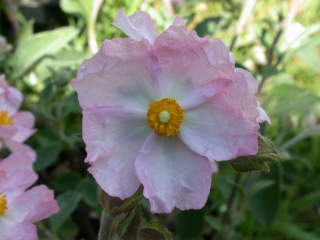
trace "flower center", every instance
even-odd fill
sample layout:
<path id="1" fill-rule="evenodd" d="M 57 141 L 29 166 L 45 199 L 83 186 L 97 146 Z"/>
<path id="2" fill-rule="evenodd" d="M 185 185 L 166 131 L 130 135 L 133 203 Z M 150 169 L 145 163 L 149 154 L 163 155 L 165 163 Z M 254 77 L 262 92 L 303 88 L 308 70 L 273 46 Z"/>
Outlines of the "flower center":
<path id="1" fill-rule="evenodd" d="M 3 125 L 13 125 L 14 123 L 12 118 L 9 114 L 8 112 L 4 111 L 0 111 L 0 126 Z"/>
<path id="2" fill-rule="evenodd" d="M 1 192 L 0 194 L 0 216 L 4 214 L 7 209 L 7 206 L 6 195 L 3 195 Z"/>
<path id="3" fill-rule="evenodd" d="M 161 136 L 174 136 L 180 132 L 180 126 L 183 121 L 184 111 L 177 102 L 173 99 L 168 98 L 164 98 L 164 99 L 150 103 L 147 115 L 148 122 L 149 126 L 153 129 L 155 133 Z"/>

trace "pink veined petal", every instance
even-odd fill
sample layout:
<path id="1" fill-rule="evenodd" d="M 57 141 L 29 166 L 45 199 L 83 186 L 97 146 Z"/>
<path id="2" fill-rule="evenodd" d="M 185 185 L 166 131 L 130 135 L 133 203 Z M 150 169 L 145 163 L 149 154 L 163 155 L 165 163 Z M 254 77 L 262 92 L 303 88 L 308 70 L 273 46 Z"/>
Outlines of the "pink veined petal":
<path id="1" fill-rule="evenodd" d="M 236 71 L 242 75 L 242 78 L 244 78 L 247 84 L 248 90 L 251 95 L 256 95 L 258 88 L 258 84 L 257 82 L 251 73 L 245 70 L 240 68 L 236 68 Z"/>
<path id="2" fill-rule="evenodd" d="M 198 209 L 203 207 L 207 199 L 210 190 L 211 182 L 211 177 L 213 170 L 208 160 L 191 151 L 176 137 L 170 137 L 166 138 L 151 134 L 146 141 L 137 158 L 135 164 L 137 175 L 144 187 L 144 196 L 149 199 L 152 213 L 169 213 L 176 207 L 182 210 L 193 209 Z"/>
<path id="3" fill-rule="evenodd" d="M 243 78 L 246 80 L 247 84 L 250 94 L 255 95 L 257 92 L 258 88 L 258 84 L 254 77 L 253 77 L 251 73 L 243 69 L 239 68 L 236 69 L 238 73 L 242 74 Z M 259 113 L 257 120 L 259 123 L 267 121 L 266 122 L 271 125 L 271 121 L 270 119 L 264 110 L 261 106 L 259 101 L 257 101 L 257 109 Z"/>
<path id="4" fill-rule="evenodd" d="M 77 78 L 72 81 L 73 88 L 77 91 L 82 108 L 116 105 L 131 106 L 145 111 L 149 103 L 156 94 L 154 91 L 157 83 L 153 80 L 153 60 L 148 50 L 147 46 L 144 41 L 139 42 L 129 39 L 114 39 L 105 41 L 103 46 L 96 57 L 86 61 L 81 66 Z M 103 54 L 105 63 L 103 66 L 99 65 L 91 71 L 86 69 L 92 68 L 92 65 L 96 63 L 98 59 L 103 58 L 99 56 Z"/>
<path id="5" fill-rule="evenodd" d="M 31 188 L 16 198 L 13 202 L 11 206 L 10 215 L 10 219 L 11 219 L 17 222 L 34 223 L 41 220 L 45 219 L 59 211 L 59 207 L 54 197 L 53 191 L 48 189 L 45 185 L 42 185 Z"/>
<path id="6" fill-rule="evenodd" d="M 113 21 L 113 25 L 121 30 L 131 38 L 135 40 L 147 39 L 151 45 L 152 44 L 153 44 L 157 36 L 156 30 L 152 21 L 149 15 L 143 12 L 139 11 L 134 14 L 130 17 L 126 16 L 124 9 L 121 9 L 118 13 L 114 22 Z"/>
<path id="7" fill-rule="evenodd" d="M 181 107 L 185 110 L 189 110 L 187 109 L 193 108 L 202 104 L 221 92 L 232 83 L 232 79 L 230 79 L 219 78 L 209 82 L 198 88 L 196 88 L 190 91 L 188 95 L 183 96 L 181 100 Z"/>
<path id="8" fill-rule="evenodd" d="M 205 38 L 199 38 L 194 31 L 187 30 L 183 25 L 176 24 L 170 27 L 157 38 L 152 52 L 156 59 L 157 69 L 157 76 L 159 84 L 161 98 L 168 97 L 175 98 L 179 104 L 186 108 L 193 107 L 223 90 L 226 86 L 232 82 L 229 72 L 224 72 L 210 63 L 208 56 L 204 50 L 210 43 L 209 39 Z M 230 62 L 230 69 L 233 65 Z"/>
<path id="9" fill-rule="evenodd" d="M 5 79 L 3 75 L 1 75 L 0 78 L 0 107 L 1 105 L 0 111 L 6 111 L 10 113 L 8 114 L 13 114 L 17 111 L 21 104 L 23 99 L 23 97 L 20 91 L 17 89 L 13 87 L 8 86 L 5 81 Z"/>
<path id="10" fill-rule="evenodd" d="M 99 108 L 87 110 L 83 114 L 83 134 L 86 145 L 86 149 L 88 154 L 86 161 L 92 164 L 89 171 L 94 177 L 100 186 L 110 195 L 124 199 L 134 194 L 140 185 L 140 182 L 136 176 L 134 168 L 134 162 L 135 158 L 147 136 L 150 131 L 146 124 L 145 113 L 142 115 L 128 109 L 123 109 L 115 107 Z"/>
<path id="11" fill-rule="evenodd" d="M 209 44 L 204 46 L 204 51 L 207 56 L 209 61 L 211 65 L 217 67 L 221 70 L 225 71 L 229 71 L 233 72 L 234 68 L 235 62 L 230 51 L 228 47 L 226 47 L 224 43 L 219 38 L 215 38 L 217 39 L 210 40 Z"/>
<path id="12" fill-rule="evenodd" d="M 214 97 L 209 101 L 193 109 L 185 111 L 185 118 L 181 128 L 181 132 L 180 137 L 192 150 L 206 157 L 210 160 L 220 161 L 232 159 L 242 155 L 255 155 L 258 149 L 257 136 L 257 132 L 259 125 L 256 119 L 258 115 L 255 96 L 250 94 L 247 83 L 240 73 L 234 76 L 239 79 L 235 79 L 234 83 L 227 88 L 224 92 Z"/>
<path id="13" fill-rule="evenodd" d="M 37 232 L 36 228 L 33 224 L 27 223 L 15 223 L 13 224 L 7 221 L 3 220 L 0 219 L 0 239 L 3 240 L 38 240 Z"/>

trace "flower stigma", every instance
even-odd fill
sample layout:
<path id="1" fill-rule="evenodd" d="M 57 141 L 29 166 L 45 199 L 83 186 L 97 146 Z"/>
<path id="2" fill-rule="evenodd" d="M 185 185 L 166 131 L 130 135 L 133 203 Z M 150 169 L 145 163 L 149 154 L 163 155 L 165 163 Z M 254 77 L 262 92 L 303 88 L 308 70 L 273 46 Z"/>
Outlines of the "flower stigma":
<path id="1" fill-rule="evenodd" d="M 0 216 L 4 214 L 7 209 L 7 204 L 6 195 L 3 195 L 1 192 L 0 194 Z"/>
<path id="2" fill-rule="evenodd" d="M 12 118 L 8 112 L 6 111 L 0 111 L 0 126 L 3 125 L 13 125 L 14 123 Z"/>
<path id="3" fill-rule="evenodd" d="M 183 121 L 184 111 L 178 103 L 174 99 L 168 98 L 163 99 L 150 103 L 147 115 L 148 122 L 149 126 L 153 129 L 155 133 L 161 136 L 174 136 L 180 132 L 180 126 Z"/>

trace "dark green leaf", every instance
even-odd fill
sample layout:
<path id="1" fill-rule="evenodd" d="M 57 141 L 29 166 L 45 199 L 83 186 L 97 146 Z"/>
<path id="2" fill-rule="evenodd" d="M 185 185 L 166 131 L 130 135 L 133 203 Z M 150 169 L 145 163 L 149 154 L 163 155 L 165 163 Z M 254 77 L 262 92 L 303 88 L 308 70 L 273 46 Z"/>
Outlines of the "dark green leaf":
<path id="1" fill-rule="evenodd" d="M 51 228 L 55 231 L 59 230 L 63 225 L 70 217 L 71 215 L 77 207 L 81 199 L 81 195 L 77 192 L 73 191 L 67 191 L 57 197 L 57 200 L 59 204 L 60 208 L 60 212 L 50 218 L 50 222 Z"/>
<path id="2" fill-rule="evenodd" d="M 34 169 L 37 171 L 42 171 L 49 167 L 57 160 L 59 155 L 62 150 L 62 148 L 61 146 L 57 144 L 57 145 L 48 146 L 42 147 L 37 150 L 37 160 L 34 165 Z"/>

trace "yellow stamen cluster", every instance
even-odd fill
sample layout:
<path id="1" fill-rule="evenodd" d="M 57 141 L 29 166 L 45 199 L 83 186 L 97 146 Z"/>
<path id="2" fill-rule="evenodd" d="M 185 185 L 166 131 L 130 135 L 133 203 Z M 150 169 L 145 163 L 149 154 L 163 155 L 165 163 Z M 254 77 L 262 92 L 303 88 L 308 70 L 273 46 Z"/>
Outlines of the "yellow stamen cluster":
<path id="1" fill-rule="evenodd" d="M 183 121 L 184 115 L 184 111 L 177 102 L 173 99 L 168 98 L 164 98 L 164 99 L 150 103 L 147 115 L 148 122 L 149 126 L 153 129 L 155 133 L 161 136 L 174 136 L 180 132 L 180 126 Z"/>
<path id="2" fill-rule="evenodd" d="M 13 125 L 14 123 L 12 118 L 8 112 L 4 111 L 0 111 L 0 126 L 3 125 Z"/>
<path id="3" fill-rule="evenodd" d="M 7 209 L 7 204 L 6 195 L 3 195 L 1 192 L 0 194 L 0 216 L 4 214 Z"/>

